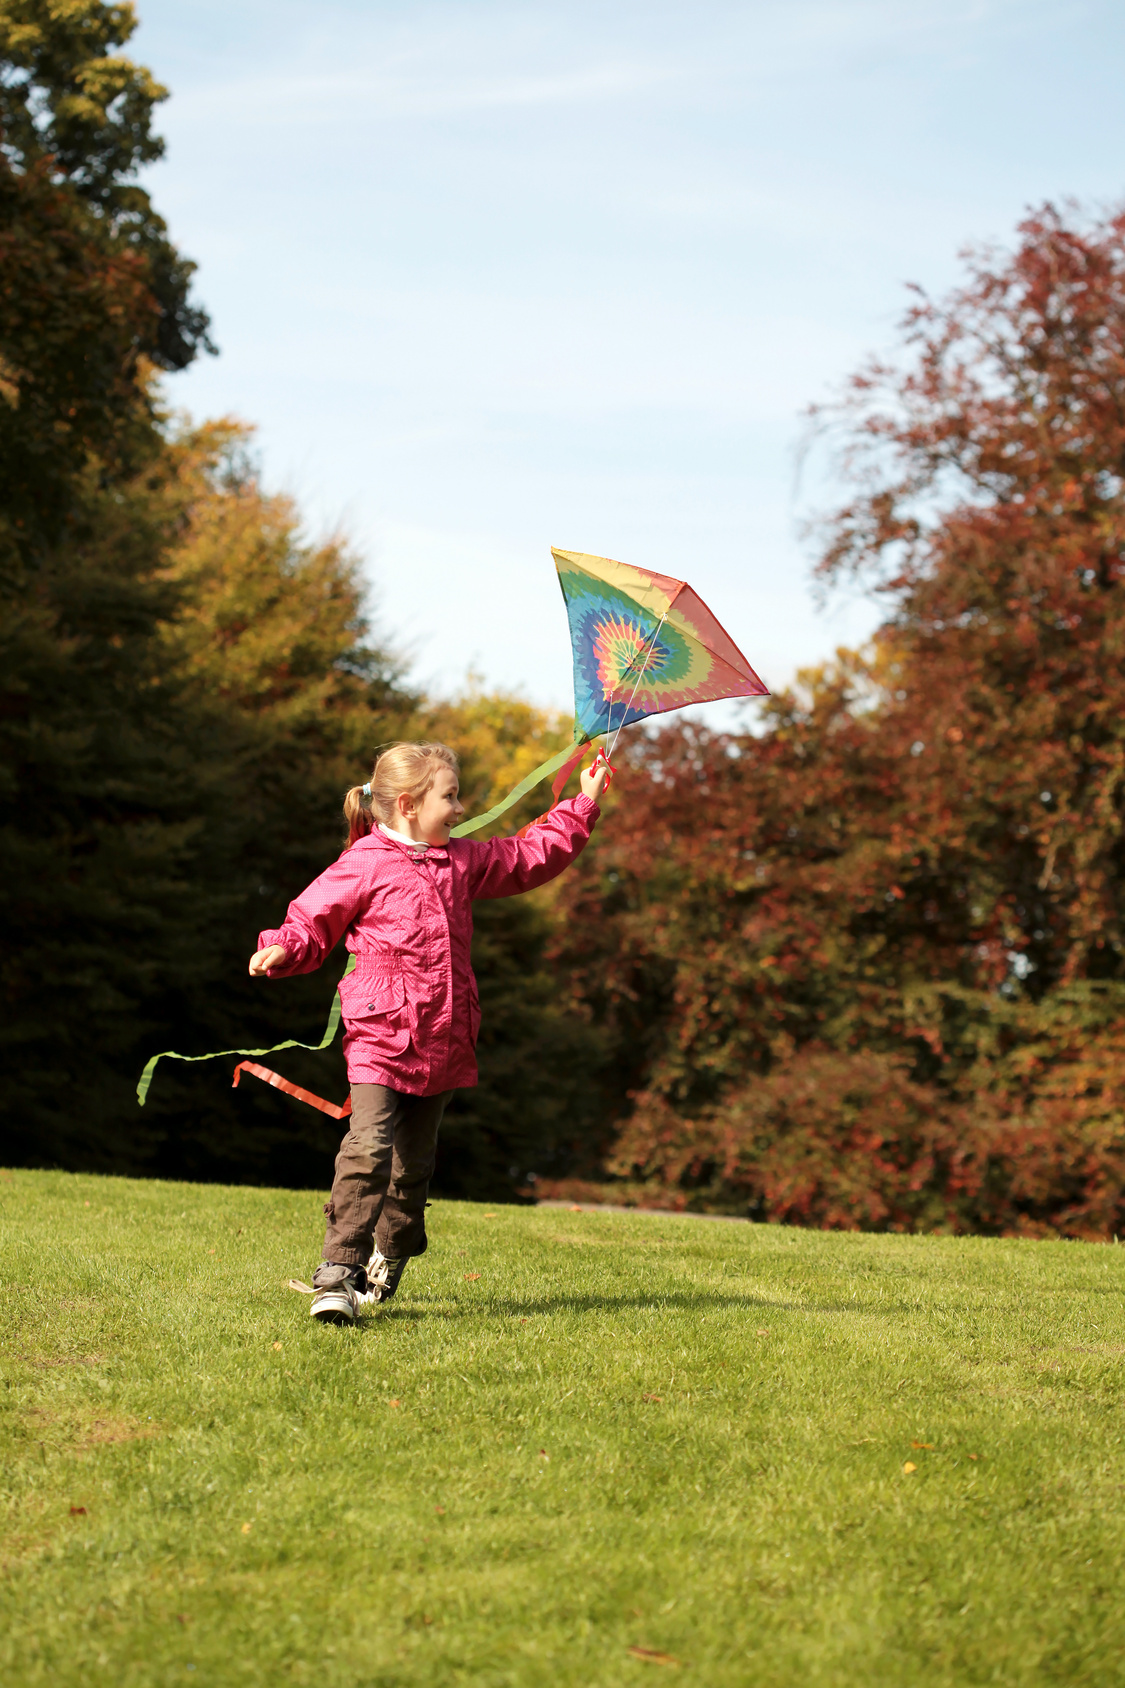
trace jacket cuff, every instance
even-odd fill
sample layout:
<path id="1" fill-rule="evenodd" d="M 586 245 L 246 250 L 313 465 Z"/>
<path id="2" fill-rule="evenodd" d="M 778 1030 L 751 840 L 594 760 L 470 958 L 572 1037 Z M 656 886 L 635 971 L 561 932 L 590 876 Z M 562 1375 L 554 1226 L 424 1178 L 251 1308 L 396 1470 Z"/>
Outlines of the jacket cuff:
<path id="1" fill-rule="evenodd" d="M 292 933 L 280 928 L 260 932 L 258 945 L 259 951 L 275 944 L 281 945 L 287 952 L 285 961 L 268 969 L 267 978 L 280 978 L 290 975 L 301 958 L 304 946 Z"/>
<path id="2" fill-rule="evenodd" d="M 576 814 L 594 821 L 598 819 L 601 813 L 600 806 L 591 798 L 587 797 L 584 793 L 579 793 L 572 801 Z"/>

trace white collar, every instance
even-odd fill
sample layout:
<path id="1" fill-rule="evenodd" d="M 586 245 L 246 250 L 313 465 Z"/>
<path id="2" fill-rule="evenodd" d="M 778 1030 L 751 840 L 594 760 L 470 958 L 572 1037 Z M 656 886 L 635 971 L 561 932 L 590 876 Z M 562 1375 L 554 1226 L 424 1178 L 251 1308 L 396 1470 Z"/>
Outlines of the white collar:
<path id="1" fill-rule="evenodd" d="M 379 830 L 396 842 L 404 845 L 419 854 L 425 854 L 430 847 L 428 843 L 415 841 L 379 822 Z"/>

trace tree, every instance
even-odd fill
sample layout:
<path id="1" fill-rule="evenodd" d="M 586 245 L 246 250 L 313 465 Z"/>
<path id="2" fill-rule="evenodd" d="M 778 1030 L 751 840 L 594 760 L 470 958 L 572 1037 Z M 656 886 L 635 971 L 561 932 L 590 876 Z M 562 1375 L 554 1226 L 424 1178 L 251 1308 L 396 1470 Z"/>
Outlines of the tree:
<path id="1" fill-rule="evenodd" d="M 770 705 L 764 735 L 721 739 L 675 727 L 634 753 L 643 794 L 615 812 L 571 894 L 571 911 L 602 936 L 593 954 L 569 957 L 576 994 L 617 1033 L 623 1076 L 616 1169 L 769 1216 L 838 1223 L 1107 1235 L 1125 1210 L 1125 1115 L 1116 1059 L 1125 1031 L 1122 920 L 1125 598 L 1125 215 L 1086 225 L 1049 207 L 1024 222 L 1015 252 L 972 256 L 966 285 L 941 304 L 920 298 L 905 321 L 906 361 L 861 370 L 832 415 L 856 496 L 825 523 L 821 571 L 828 582 L 850 572 L 875 584 L 889 609 L 867 659 L 845 656 Z"/>
<path id="2" fill-rule="evenodd" d="M 290 895 L 318 873 L 340 847 L 339 797 L 379 741 L 408 719 L 414 700 L 399 690 L 392 659 L 365 642 L 364 587 L 355 561 L 338 541 L 305 544 L 292 506 L 262 493 L 240 450 L 245 433 L 225 424 L 169 438 L 140 473 L 85 488 L 82 528 L 46 562 L 58 609 L 38 638 L 13 620 L 13 653 L 28 680 L 29 711 L 8 724 L 10 817 L 2 835 L 4 883 L 8 1141 L 13 1155 L 102 1168 L 287 1179 L 309 1175 L 324 1147 L 309 1121 L 223 1090 L 218 1068 L 167 1065 L 143 1115 L 133 1097 L 138 1072 L 154 1047 L 203 1052 L 242 1041 L 262 1046 L 285 1036 L 320 1037 L 336 978 L 299 980 L 282 995 L 251 985 L 244 970 L 261 926 L 279 918 Z"/>
<path id="3" fill-rule="evenodd" d="M 483 695 L 421 710 L 387 646 L 370 638 L 361 567 L 340 538 L 309 544 L 291 502 L 264 492 L 248 458 L 247 431 L 230 422 L 177 431 L 161 412 L 157 376 L 208 348 L 206 315 L 190 300 L 191 263 L 176 250 L 135 173 L 162 154 L 151 116 L 164 92 L 147 71 L 115 53 L 136 27 L 132 7 L 87 0 L 0 0 L 0 842 L 5 1157 L 17 1161 L 288 1183 L 321 1181 L 339 1133 L 319 1115 L 253 1084 L 232 1095 L 220 1067 L 166 1064 L 142 1114 L 133 1091 L 144 1058 L 160 1047 L 192 1052 L 320 1035 L 343 962 L 275 991 L 248 982 L 244 966 L 259 933 L 341 848 L 339 801 L 385 739 L 443 733 L 465 751 L 466 794 L 474 807 L 509 786 L 559 742 L 559 723 L 517 699 Z M 567 1166 L 568 1145 L 589 1131 L 598 1041 L 582 1020 L 554 1010 L 543 954 L 550 928 L 547 902 L 482 909 L 478 962 L 487 1028 L 481 1090 L 450 1117 L 445 1164 L 447 1186 L 499 1194 L 539 1165 Z M 320 1093 L 344 1094 L 339 1047 L 323 1056 L 279 1056 L 283 1070 Z"/>
<path id="4" fill-rule="evenodd" d="M 197 762 L 198 806 L 178 924 L 189 959 L 172 973 L 153 950 L 135 950 L 130 958 L 146 988 L 133 1017 L 135 1042 L 119 1110 L 125 1122 L 137 1120 L 132 1088 L 147 1055 L 164 1046 L 196 1054 L 240 1044 L 262 1047 L 289 1037 L 318 1042 L 345 959 L 342 954 L 315 975 L 272 987 L 248 980 L 245 965 L 263 926 L 279 924 L 289 900 L 337 855 L 343 844 L 342 795 L 370 763 L 375 744 L 408 731 L 417 699 L 402 687 L 399 666 L 387 645 L 371 640 L 361 563 L 339 536 L 310 544 L 292 500 L 263 491 L 249 453 L 250 429 L 225 421 L 171 435 L 159 479 L 147 474 L 144 495 L 160 504 L 168 536 L 161 567 L 177 593 L 177 612 L 159 627 L 162 666 L 176 677 L 193 714 L 196 742 L 207 749 Z M 164 1064 L 145 1111 L 158 1134 L 148 1163 L 154 1171 L 255 1182 L 316 1182 L 339 1135 L 323 1116 L 253 1084 L 232 1095 L 225 1079 L 231 1065 Z M 340 1044 L 321 1056 L 292 1050 L 278 1060 L 287 1074 L 320 1094 L 344 1095 L 346 1080 Z"/>
<path id="5" fill-rule="evenodd" d="M 155 448 L 144 368 L 182 369 L 208 344 L 206 314 L 189 300 L 192 264 L 175 250 L 135 173 L 164 152 L 151 127 L 154 107 L 166 94 L 145 69 L 110 51 L 128 40 L 136 26 L 133 7 L 86 0 L 0 0 L 0 392 L 0 515 L 5 557 L 1 580 L 40 560 L 40 548 L 58 541 L 72 512 L 71 482 L 94 451 L 105 469 L 136 462 Z"/>
<path id="6" fill-rule="evenodd" d="M 151 109 L 162 93 L 145 71 L 110 53 L 135 26 L 131 8 L 77 0 L 3 0 L 0 4 L 0 697 L 0 880 L 6 938 L 0 972 L 7 1079 L 4 1100 L 13 1152 L 50 1152 L 79 1134 L 96 1143 L 102 1123 L 106 1074 L 120 1067 L 142 943 L 175 951 L 172 928 L 201 803 L 193 746 L 196 720 L 188 695 L 161 662 L 158 625 L 176 612 L 176 589 L 162 571 L 165 533 L 144 476 L 159 476 L 163 439 L 153 409 L 149 369 L 180 367 L 206 342 L 206 319 L 187 299 L 191 266 L 175 253 L 134 174 L 161 146 L 151 134 Z"/>

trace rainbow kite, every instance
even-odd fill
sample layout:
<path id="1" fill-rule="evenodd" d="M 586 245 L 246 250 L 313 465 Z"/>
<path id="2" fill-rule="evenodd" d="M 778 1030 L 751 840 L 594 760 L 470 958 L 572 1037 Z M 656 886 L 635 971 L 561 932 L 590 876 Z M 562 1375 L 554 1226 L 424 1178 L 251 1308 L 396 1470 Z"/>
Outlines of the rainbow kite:
<path id="1" fill-rule="evenodd" d="M 575 720 L 590 739 L 602 733 L 616 737 L 624 726 L 657 713 L 717 699 L 767 695 L 767 689 L 706 605 L 686 582 L 605 558 L 552 549 L 568 617 L 574 662 Z"/>
<path id="2" fill-rule="evenodd" d="M 556 801 L 589 742 L 605 734 L 607 758 L 612 754 L 622 727 L 655 714 L 718 699 L 768 695 L 768 690 L 707 606 L 686 582 L 603 557 L 551 548 L 570 626 L 574 674 L 575 718 L 573 743 L 536 769 L 492 809 L 454 829 L 453 836 L 463 836 L 495 821 L 550 774 L 556 774 L 553 788 Z"/>
<path id="3" fill-rule="evenodd" d="M 464 836 L 494 822 L 551 774 L 556 802 L 589 743 L 604 734 L 607 760 L 623 727 L 652 715 L 708 701 L 769 695 L 766 687 L 705 604 L 686 582 L 602 557 L 552 548 L 570 627 L 574 669 L 575 719 L 573 742 L 536 769 L 487 812 L 453 829 L 452 837 Z M 158 1059 L 208 1060 L 224 1055 L 254 1056 L 292 1047 L 323 1049 L 333 1040 L 341 1015 L 338 995 L 323 1040 L 316 1046 L 289 1041 L 266 1049 L 239 1049 L 192 1057 L 166 1051 L 149 1059 L 138 1085 L 138 1101 L 143 1106 Z M 338 1109 L 268 1070 L 245 1060 L 234 1072 L 235 1086 L 243 1069 L 337 1117 L 344 1117 L 351 1104 Z"/>

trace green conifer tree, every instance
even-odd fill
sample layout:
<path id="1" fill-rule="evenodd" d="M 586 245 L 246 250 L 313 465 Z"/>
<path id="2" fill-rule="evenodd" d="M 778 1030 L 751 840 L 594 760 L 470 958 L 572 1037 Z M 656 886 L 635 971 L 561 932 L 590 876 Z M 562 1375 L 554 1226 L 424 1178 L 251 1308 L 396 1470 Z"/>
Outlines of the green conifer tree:
<path id="1" fill-rule="evenodd" d="M 144 994 L 137 937 L 166 946 L 198 808 L 182 687 L 164 671 L 157 628 L 175 609 L 176 591 L 160 570 L 163 536 L 138 489 L 163 448 L 150 397 L 149 369 L 183 367 L 206 342 L 206 317 L 189 300 L 191 265 L 176 253 L 134 174 L 162 150 L 151 129 L 153 106 L 164 94 L 147 73 L 113 52 L 135 28 L 132 8 L 79 0 L 0 0 L 0 654 L 0 915 L 6 930 L 0 981 L 3 1015 L 5 1134 L 12 1157 L 63 1158 L 77 1142 L 97 1144 L 108 1129 L 108 1074 L 122 1058 L 131 1014 Z"/>

